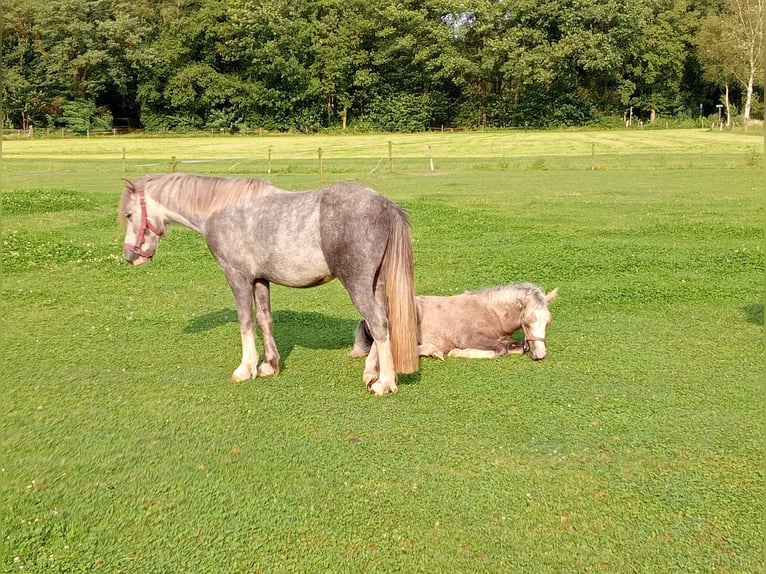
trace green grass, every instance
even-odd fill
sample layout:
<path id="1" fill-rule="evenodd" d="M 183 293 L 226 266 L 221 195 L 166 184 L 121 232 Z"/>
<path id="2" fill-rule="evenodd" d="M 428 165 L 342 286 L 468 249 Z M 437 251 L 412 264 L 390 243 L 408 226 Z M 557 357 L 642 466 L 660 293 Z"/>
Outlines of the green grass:
<path id="1" fill-rule="evenodd" d="M 3 142 L 2 321 L 0 571 L 65 572 L 761 572 L 764 566 L 763 393 L 763 144 L 758 137 L 703 131 L 447 134 L 400 136 L 47 140 Z M 267 145 L 274 149 L 272 181 L 289 189 L 317 187 L 315 148 L 325 149 L 325 180 L 355 179 L 406 205 L 412 218 L 418 292 L 444 294 L 525 279 L 561 291 L 552 308 L 548 358 L 538 364 L 522 356 L 493 361 L 422 360 L 420 374 L 403 377 L 397 396 L 368 396 L 361 381 L 362 361 L 348 357 L 357 315 L 338 282 L 305 291 L 274 287 L 272 301 L 283 370 L 279 377 L 235 384 L 227 379 L 239 359 L 239 338 L 232 294 L 199 235 L 177 226 L 164 238 L 155 260 L 137 270 L 120 261 L 122 234 L 115 215 L 121 177 L 168 169 L 166 165 L 140 167 L 170 157 L 221 160 L 181 166 L 191 172 L 264 176 Z M 394 140 L 394 173 L 387 173 L 387 140 Z M 432 144 L 437 172 L 431 175 L 425 149 Z M 596 143 L 596 169 L 591 169 L 591 142 Z"/>

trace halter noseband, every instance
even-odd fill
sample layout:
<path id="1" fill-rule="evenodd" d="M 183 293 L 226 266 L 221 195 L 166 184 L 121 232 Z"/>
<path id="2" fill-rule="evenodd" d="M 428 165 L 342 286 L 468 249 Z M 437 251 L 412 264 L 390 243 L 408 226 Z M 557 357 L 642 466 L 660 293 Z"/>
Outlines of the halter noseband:
<path id="1" fill-rule="evenodd" d="M 157 227 L 148 219 L 147 214 L 145 191 L 143 188 L 136 191 L 139 199 L 141 215 L 141 219 L 137 237 L 135 244 L 124 243 L 124 247 L 128 250 L 144 258 L 150 258 L 155 254 L 144 251 L 141 247 L 144 241 L 146 230 L 150 231 L 159 237 L 163 236 L 164 232 Z"/>
<path id="2" fill-rule="evenodd" d="M 532 342 L 541 342 L 545 344 L 547 339 L 543 338 L 533 338 L 535 337 L 529 338 L 525 337 L 522 349 L 523 349 L 523 353 L 526 353 L 530 351 L 530 347 L 529 343 Z"/>

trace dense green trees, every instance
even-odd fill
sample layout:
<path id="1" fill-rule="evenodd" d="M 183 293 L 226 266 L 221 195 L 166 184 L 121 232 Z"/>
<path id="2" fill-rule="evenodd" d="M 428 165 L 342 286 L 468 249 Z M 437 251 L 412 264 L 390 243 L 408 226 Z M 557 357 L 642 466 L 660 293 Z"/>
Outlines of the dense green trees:
<path id="1" fill-rule="evenodd" d="M 15 127 L 64 125 L 81 130 L 109 125 L 112 117 L 131 117 L 149 129 L 291 129 L 310 131 L 331 126 L 417 131 L 438 125 L 538 127 L 585 124 L 623 115 L 630 106 L 648 120 L 651 114 L 697 116 L 701 103 L 706 114 L 714 111 L 721 93 L 741 94 L 756 115 L 762 112 L 757 88 L 763 77 L 763 59 L 752 58 L 746 70 L 722 37 L 733 38 L 744 29 L 741 21 L 761 17 L 761 26 L 748 28 L 761 52 L 763 0 L 633 0 L 339 0 L 1 0 L 3 17 L 3 101 L 7 124 Z M 744 4 L 749 8 L 734 14 L 731 7 Z"/>

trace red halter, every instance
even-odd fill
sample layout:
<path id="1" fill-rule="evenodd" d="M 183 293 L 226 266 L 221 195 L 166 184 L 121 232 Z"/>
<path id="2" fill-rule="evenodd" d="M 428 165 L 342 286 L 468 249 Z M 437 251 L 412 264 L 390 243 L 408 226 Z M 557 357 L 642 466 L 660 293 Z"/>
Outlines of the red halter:
<path id="1" fill-rule="evenodd" d="M 148 220 L 146 205 L 145 191 L 143 188 L 137 191 L 140 203 L 141 217 L 140 226 L 135 244 L 124 243 L 124 247 L 128 250 L 144 258 L 151 258 L 155 252 L 150 253 L 143 251 L 141 247 L 144 241 L 145 233 L 148 230 L 160 237 L 165 233 Z"/>

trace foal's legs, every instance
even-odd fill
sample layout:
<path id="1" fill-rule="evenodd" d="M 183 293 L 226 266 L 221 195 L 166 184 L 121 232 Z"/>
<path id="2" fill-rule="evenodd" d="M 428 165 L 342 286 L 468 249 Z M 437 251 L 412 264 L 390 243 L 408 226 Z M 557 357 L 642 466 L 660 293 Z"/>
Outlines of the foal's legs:
<path id="1" fill-rule="evenodd" d="M 524 354 L 524 347 L 523 342 L 512 340 L 507 340 L 495 341 L 489 338 L 484 345 L 481 342 L 473 341 L 477 348 L 455 348 L 449 351 L 448 356 L 453 357 L 476 359 L 489 359 L 503 357 L 509 354 Z"/>
<path id="2" fill-rule="evenodd" d="M 256 321 L 261 332 L 264 348 L 264 360 L 258 368 L 257 376 L 267 376 L 279 373 L 279 361 L 280 357 L 273 337 L 272 326 L 272 316 L 270 306 L 270 286 L 268 281 L 262 280 L 256 280 L 254 289 L 256 313 Z"/>

